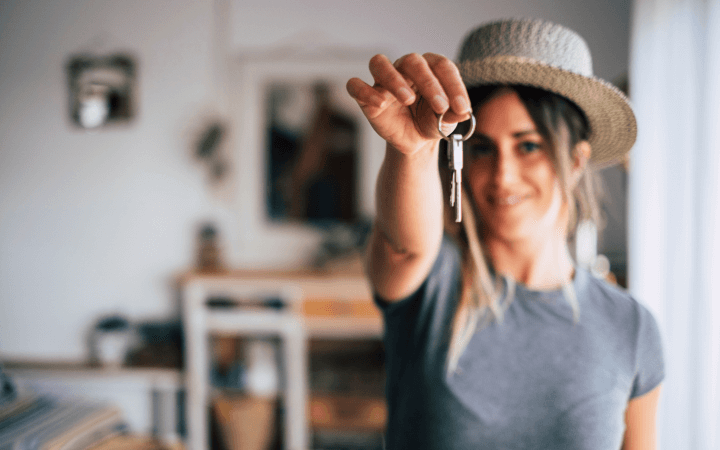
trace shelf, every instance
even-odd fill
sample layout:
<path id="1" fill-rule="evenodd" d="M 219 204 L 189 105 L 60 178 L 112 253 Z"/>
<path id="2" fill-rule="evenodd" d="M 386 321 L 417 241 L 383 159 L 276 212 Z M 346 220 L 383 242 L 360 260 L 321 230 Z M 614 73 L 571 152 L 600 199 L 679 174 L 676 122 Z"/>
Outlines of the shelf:
<path id="1" fill-rule="evenodd" d="M 297 327 L 302 326 L 297 316 L 281 311 L 259 311 L 249 310 L 242 308 L 238 308 L 233 310 L 209 311 L 206 318 L 206 327 L 208 331 L 220 334 L 238 334 L 241 329 L 240 334 L 275 334 L 279 333 L 290 334 L 298 333 Z"/>
<path id="2" fill-rule="evenodd" d="M 201 286 L 205 293 L 212 296 L 234 296 L 240 291 L 261 293 L 266 292 L 276 293 L 281 290 L 288 294 L 288 298 L 294 297 L 298 299 L 355 300 L 359 299 L 370 300 L 372 296 L 370 286 L 364 274 L 328 274 L 302 271 L 286 272 L 260 271 L 238 271 L 218 274 L 189 273 L 181 277 L 180 282 L 186 289 L 194 285 Z"/>
<path id="3" fill-rule="evenodd" d="M 383 327 L 382 322 L 374 319 L 360 318 L 305 318 L 304 321 L 309 337 L 314 338 L 327 338 L 352 339 L 363 338 L 367 339 L 372 338 L 379 339 L 382 337 Z"/>
<path id="4" fill-rule="evenodd" d="M 342 431 L 366 431 L 380 432 L 384 431 L 387 419 L 387 410 L 384 398 L 342 395 L 313 395 L 310 399 L 310 414 L 311 428 L 316 429 Z"/>
<path id="5" fill-rule="evenodd" d="M 352 338 L 381 338 L 383 331 L 382 317 L 370 298 L 353 298 L 342 300 L 337 300 L 321 298 L 309 298 L 302 301 L 301 311 L 306 328 L 310 337 L 354 339 Z"/>
<path id="6" fill-rule="evenodd" d="M 45 378 L 76 380 L 96 380 L 140 382 L 157 386 L 167 386 L 168 388 L 179 389 L 183 386 L 183 376 L 181 369 L 138 367 L 130 367 L 126 366 L 112 367 L 95 366 L 83 363 L 20 361 L 5 361 L 3 365 L 5 370 L 13 376 L 26 379 L 47 379 Z"/>

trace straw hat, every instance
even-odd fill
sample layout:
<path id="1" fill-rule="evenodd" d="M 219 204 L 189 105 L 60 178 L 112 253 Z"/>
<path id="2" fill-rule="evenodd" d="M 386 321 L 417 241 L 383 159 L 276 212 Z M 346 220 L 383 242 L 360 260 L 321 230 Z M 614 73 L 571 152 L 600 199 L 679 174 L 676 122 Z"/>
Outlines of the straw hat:
<path id="1" fill-rule="evenodd" d="M 593 75 L 591 55 L 588 46 L 581 36 L 565 27 L 541 20 L 522 20 L 514 19 L 485 24 L 474 30 L 465 38 L 460 50 L 458 66 L 467 88 L 488 84 L 518 84 L 536 87 L 558 94 L 574 102 L 585 114 L 589 122 L 591 132 L 589 142 L 592 147 L 591 162 L 597 167 L 607 166 L 621 161 L 635 142 L 637 131 L 635 116 L 626 96 L 613 85 Z"/>

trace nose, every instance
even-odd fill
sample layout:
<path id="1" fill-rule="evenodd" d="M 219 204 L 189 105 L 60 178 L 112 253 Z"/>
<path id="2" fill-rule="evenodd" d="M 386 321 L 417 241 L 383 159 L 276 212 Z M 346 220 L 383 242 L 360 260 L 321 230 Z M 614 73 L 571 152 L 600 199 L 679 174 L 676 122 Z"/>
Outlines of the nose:
<path id="1" fill-rule="evenodd" d="M 497 187 L 503 187 L 510 186 L 517 181 L 519 177 L 520 165 L 519 159 L 513 150 L 509 145 L 505 145 L 498 148 L 493 163 L 493 180 Z"/>

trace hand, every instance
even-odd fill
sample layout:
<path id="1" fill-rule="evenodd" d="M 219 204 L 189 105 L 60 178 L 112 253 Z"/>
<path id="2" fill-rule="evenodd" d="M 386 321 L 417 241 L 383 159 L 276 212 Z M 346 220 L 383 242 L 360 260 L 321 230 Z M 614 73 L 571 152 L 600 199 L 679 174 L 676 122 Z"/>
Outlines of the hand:
<path id="1" fill-rule="evenodd" d="M 453 62 L 440 55 L 429 53 L 422 55 L 412 53 L 399 58 L 393 65 L 385 55 L 376 55 L 370 61 L 369 66 L 374 82 L 373 87 L 358 78 L 349 79 L 346 87 L 349 93 L 356 101 L 376 132 L 394 148 L 405 154 L 412 154 L 439 140 L 441 136 L 437 129 L 437 115 L 444 113 L 443 128 L 449 134 L 457 123 L 468 119 L 472 113 L 467 92 L 457 68 Z"/>

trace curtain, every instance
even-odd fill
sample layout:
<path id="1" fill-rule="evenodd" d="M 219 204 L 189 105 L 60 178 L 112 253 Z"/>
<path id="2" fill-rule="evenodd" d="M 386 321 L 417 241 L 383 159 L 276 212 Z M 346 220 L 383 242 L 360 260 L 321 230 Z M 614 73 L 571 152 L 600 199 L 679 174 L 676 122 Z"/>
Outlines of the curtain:
<path id="1" fill-rule="evenodd" d="M 699 449 L 720 450 L 720 64 L 720 0 L 635 0 L 632 22 L 629 87 L 638 120 L 638 139 L 631 156 L 628 195 L 628 272 L 630 292 L 654 312 L 663 334 L 666 368 L 666 377 L 662 390 L 658 420 L 658 445 L 661 450 Z"/>

